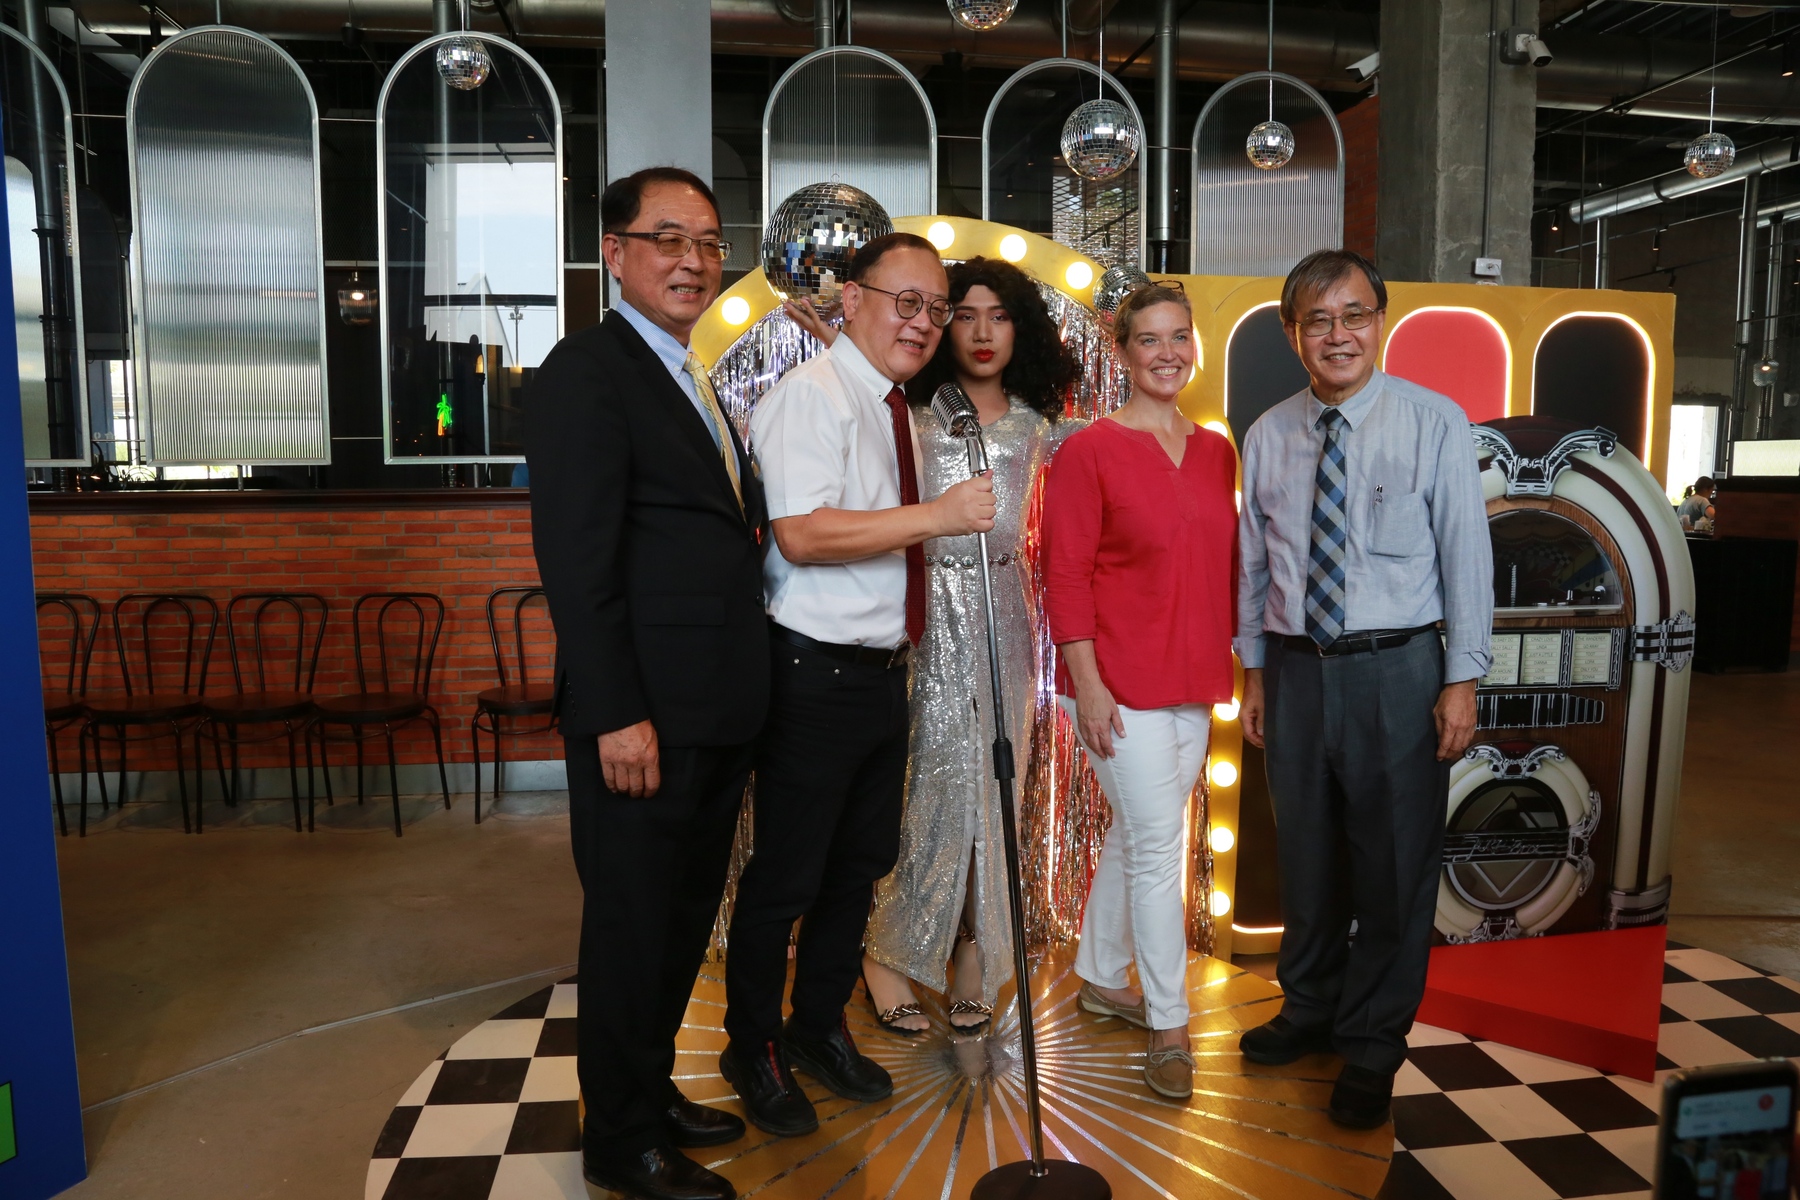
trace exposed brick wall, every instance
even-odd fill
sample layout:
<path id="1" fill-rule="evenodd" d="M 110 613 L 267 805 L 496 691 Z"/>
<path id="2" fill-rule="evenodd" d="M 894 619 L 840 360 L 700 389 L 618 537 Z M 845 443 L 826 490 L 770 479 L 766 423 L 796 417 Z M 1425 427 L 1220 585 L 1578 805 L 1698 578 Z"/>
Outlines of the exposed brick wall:
<path id="1" fill-rule="evenodd" d="M 1344 141 L 1345 173 L 1344 246 L 1374 259 L 1376 251 L 1377 227 L 1379 116 L 1379 95 L 1368 98 L 1338 115 Z"/>
<path id="2" fill-rule="evenodd" d="M 208 692 L 234 691 L 223 626 L 224 605 L 232 594 L 253 591 L 312 591 L 327 597 L 331 610 L 314 693 L 322 696 L 357 690 L 350 617 L 355 598 L 375 591 L 425 591 L 442 596 L 446 611 L 430 696 L 442 720 L 447 761 L 470 761 L 469 723 L 476 693 L 498 683 L 485 619 L 485 599 L 497 587 L 537 582 L 528 507 L 523 493 L 471 493 L 467 499 L 425 501 L 435 507 L 399 506 L 362 493 L 343 508 L 281 507 L 277 498 L 246 508 L 229 496 L 182 498 L 178 511 L 152 511 L 147 497 L 131 497 L 132 504 L 93 497 L 102 511 L 88 511 L 82 496 L 35 503 L 31 519 L 36 590 L 40 592 L 81 592 L 98 599 L 108 614 L 119 595 L 136 591 L 203 592 L 221 608 L 221 626 L 207 681 Z M 90 693 L 119 690 L 116 644 L 108 618 L 94 647 Z M 547 682 L 553 639 L 539 605 L 528 627 L 534 682 Z M 511 760 L 560 758 L 560 739 L 550 735 L 509 740 L 505 752 Z M 430 732 L 420 724 L 397 738 L 401 763 L 433 762 Z M 168 738 L 149 750 L 132 749 L 132 769 L 173 766 Z M 39 631 L 47 664 L 66 651 L 52 620 Z M 285 763 L 285 745 L 245 754 L 245 766 Z M 73 733 L 63 742 L 64 764 L 74 769 Z M 349 747 L 333 747 L 333 763 L 353 762 Z M 380 741 L 369 746 L 370 763 L 386 761 Z M 492 762 L 491 742 L 484 738 L 483 759 Z"/>

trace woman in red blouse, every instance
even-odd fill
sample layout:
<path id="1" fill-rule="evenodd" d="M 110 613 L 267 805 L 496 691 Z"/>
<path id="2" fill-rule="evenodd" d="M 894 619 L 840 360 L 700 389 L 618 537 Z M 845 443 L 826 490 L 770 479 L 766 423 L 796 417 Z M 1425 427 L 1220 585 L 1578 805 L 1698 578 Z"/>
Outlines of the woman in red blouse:
<path id="1" fill-rule="evenodd" d="M 1076 967 L 1085 1010 L 1121 1018 L 1150 1030 L 1145 1081 L 1165 1098 L 1186 1099 L 1192 1091 L 1186 994 L 1187 951 L 1182 893 L 1184 812 L 1206 756 L 1211 704 L 1231 699 L 1235 561 L 1235 450 L 1223 435 L 1196 427 L 1180 413 L 1175 400 L 1193 374 L 1196 353 L 1189 302 L 1179 289 L 1152 284 L 1128 296 L 1115 317 L 1115 336 L 1131 374 L 1132 396 L 1120 409 L 1069 438 L 1051 465 L 1045 500 L 1046 603 L 1051 635 L 1059 650 L 1057 691 L 1114 813 L 1086 907 Z M 1142 989 L 1132 987 L 1127 968 L 1135 960 Z"/>

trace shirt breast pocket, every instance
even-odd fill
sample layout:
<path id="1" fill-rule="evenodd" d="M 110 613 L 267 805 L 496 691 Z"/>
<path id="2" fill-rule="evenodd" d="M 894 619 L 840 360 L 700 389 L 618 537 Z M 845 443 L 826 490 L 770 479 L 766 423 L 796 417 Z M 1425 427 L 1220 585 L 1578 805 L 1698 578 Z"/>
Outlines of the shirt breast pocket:
<path id="1" fill-rule="evenodd" d="M 1430 548 L 1429 511 L 1424 495 L 1418 493 L 1387 497 L 1374 505 L 1374 529 L 1370 547 L 1372 554 L 1390 557 L 1404 558 L 1423 553 Z"/>

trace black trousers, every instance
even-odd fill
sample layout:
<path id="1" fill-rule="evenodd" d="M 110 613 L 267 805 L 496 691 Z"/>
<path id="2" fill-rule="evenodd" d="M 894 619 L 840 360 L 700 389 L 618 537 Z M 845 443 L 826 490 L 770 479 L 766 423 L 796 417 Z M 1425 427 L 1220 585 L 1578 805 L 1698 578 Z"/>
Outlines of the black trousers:
<path id="1" fill-rule="evenodd" d="M 752 746 L 660 748 L 662 783 L 656 796 L 634 799 L 605 787 L 596 738 L 565 738 L 574 857 L 585 891 L 580 945 L 577 1068 L 586 1107 L 584 1148 L 591 1152 L 632 1155 L 667 1141 L 663 1114 L 681 1095 L 673 1081 L 675 1041 L 720 908 L 738 817 L 752 758 Z"/>
<path id="2" fill-rule="evenodd" d="M 1423 998 L 1445 827 L 1450 763 L 1437 762 L 1433 709 L 1442 687 L 1442 648 L 1437 636 L 1429 632 L 1391 650 L 1327 658 L 1268 639 L 1265 668 L 1267 774 L 1277 822 L 1284 931 L 1277 970 L 1288 1020 L 1304 1029 L 1331 1028 L 1336 1047 L 1347 1062 L 1380 1072 L 1395 1072 L 1405 1058 L 1405 1038 Z"/>
<path id="3" fill-rule="evenodd" d="M 836 1030 L 859 975 L 862 944 L 875 886 L 896 864 L 909 735 L 908 670 L 852 664 L 777 640 L 773 642 L 770 716 L 757 748 L 753 855 L 740 878 L 728 942 L 726 1031 L 735 1045 L 757 1050 L 780 1035 L 790 935 L 796 920 L 804 918 L 796 950 L 792 1001 L 793 1019 L 800 1031 L 819 1037 Z"/>

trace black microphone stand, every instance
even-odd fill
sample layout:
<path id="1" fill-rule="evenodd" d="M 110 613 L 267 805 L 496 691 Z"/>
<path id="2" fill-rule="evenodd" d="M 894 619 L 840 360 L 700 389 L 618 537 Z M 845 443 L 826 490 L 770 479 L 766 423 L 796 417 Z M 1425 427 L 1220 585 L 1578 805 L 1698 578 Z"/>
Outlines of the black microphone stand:
<path id="1" fill-rule="evenodd" d="M 1045 1159 L 1044 1152 L 1030 981 L 1014 801 L 1015 761 L 1013 747 L 1009 739 L 986 534 L 977 533 L 996 738 L 993 745 L 995 775 L 1000 787 L 1003 839 L 1008 878 L 1015 979 L 1020 1024 L 1022 1061 L 1030 1129 L 1030 1160 L 998 1166 L 975 1182 L 970 1200 L 1111 1200 L 1111 1188 L 1099 1171 L 1080 1163 Z M 963 428 L 973 428 L 965 435 L 972 476 L 990 469 L 978 421 L 971 418 Z"/>

